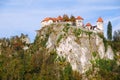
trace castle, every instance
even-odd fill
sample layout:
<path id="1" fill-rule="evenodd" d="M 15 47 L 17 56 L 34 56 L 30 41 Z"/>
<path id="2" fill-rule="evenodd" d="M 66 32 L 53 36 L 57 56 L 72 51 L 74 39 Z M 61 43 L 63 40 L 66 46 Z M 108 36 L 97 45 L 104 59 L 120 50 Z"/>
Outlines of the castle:
<path id="1" fill-rule="evenodd" d="M 102 34 L 104 29 L 103 26 L 103 20 L 100 16 L 98 19 L 96 22 L 97 22 L 95 26 L 93 26 L 88 22 L 85 26 L 84 23 L 84 19 L 82 17 L 78 16 L 79 17 L 75 18 L 75 23 L 74 21 L 75 25 L 73 26 L 76 26 L 78 28 L 82 28 L 96 32 L 102 32 Z M 48 17 L 42 20 L 41 25 L 43 27 L 47 25 L 49 25 L 55 23 L 67 23 L 71 25 L 73 25 L 73 22 L 69 20 L 70 21 L 63 21 L 63 17 L 59 16 L 56 18 L 54 18 Z"/>

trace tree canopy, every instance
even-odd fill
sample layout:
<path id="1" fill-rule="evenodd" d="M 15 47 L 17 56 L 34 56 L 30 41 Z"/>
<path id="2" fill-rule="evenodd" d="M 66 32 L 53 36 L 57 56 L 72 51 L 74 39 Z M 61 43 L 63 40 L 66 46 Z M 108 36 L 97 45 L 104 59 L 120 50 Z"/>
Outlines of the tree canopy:
<path id="1" fill-rule="evenodd" d="M 63 17 L 63 21 L 69 21 L 70 20 L 68 15 L 66 14 L 64 14 Z"/>
<path id="2" fill-rule="evenodd" d="M 115 32 L 114 30 L 113 40 L 116 41 L 120 41 L 120 30 L 116 30 Z"/>

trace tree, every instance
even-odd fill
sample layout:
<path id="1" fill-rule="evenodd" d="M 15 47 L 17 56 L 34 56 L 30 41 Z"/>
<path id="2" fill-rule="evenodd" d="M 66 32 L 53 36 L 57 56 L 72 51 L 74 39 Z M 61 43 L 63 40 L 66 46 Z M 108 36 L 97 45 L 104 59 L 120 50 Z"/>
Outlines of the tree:
<path id="1" fill-rule="evenodd" d="M 74 26 L 75 24 L 75 20 L 76 20 L 74 16 L 72 15 L 71 14 L 70 21 L 71 21 Z"/>
<path id="2" fill-rule="evenodd" d="M 111 42 L 112 38 L 112 25 L 110 21 L 109 20 L 107 27 L 107 36 L 108 40 L 110 40 Z"/>
<path id="3" fill-rule="evenodd" d="M 118 31 L 114 31 L 113 40 L 116 41 L 120 41 L 120 30 L 116 30 Z"/>
<path id="4" fill-rule="evenodd" d="M 112 46 L 113 50 L 117 52 L 120 52 L 120 30 L 115 30 L 117 31 L 114 31 L 113 37 Z"/>
<path id="5" fill-rule="evenodd" d="M 69 18 L 67 14 L 64 14 L 63 17 L 63 21 L 69 21 Z"/>

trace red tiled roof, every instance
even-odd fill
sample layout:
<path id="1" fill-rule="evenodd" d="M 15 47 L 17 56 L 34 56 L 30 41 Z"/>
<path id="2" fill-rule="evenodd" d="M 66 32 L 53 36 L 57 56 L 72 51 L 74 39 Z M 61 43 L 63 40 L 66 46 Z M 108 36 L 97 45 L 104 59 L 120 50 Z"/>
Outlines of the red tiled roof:
<path id="1" fill-rule="evenodd" d="M 97 21 L 98 22 L 103 22 L 103 20 L 100 16 Z"/>
<path id="2" fill-rule="evenodd" d="M 93 26 L 89 23 L 87 23 L 86 26 Z"/>
<path id="3" fill-rule="evenodd" d="M 75 19 L 80 20 L 85 20 L 81 17 L 79 16 Z"/>
<path id="4" fill-rule="evenodd" d="M 57 18 L 52 18 L 52 19 L 54 22 L 57 21 Z"/>
<path id="5" fill-rule="evenodd" d="M 46 18 L 41 22 L 52 20 L 54 20 L 50 17 L 48 17 Z"/>

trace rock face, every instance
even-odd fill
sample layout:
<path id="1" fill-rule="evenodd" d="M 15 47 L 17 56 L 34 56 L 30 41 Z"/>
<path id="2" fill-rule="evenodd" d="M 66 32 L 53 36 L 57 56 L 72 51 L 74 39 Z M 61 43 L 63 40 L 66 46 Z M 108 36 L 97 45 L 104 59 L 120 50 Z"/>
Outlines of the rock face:
<path id="1" fill-rule="evenodd" d="M 78 29 L 75 27 L 59 24 L 57 25 L 52 25 L 44 27 L 39 33 L 39 36 L 43 38 L 47 37 L 44 35 L 49 32 L 48 40 L 46 44 L 46 49 L 47 47 L 48 51 L 50 51 L 54 49 L 57 52 L 58 56 L 62 57 L 62 56 L 66 58 L 66 59 L 71 65 L 73 70 L 80 71 L 78 72 L 83 73 L 88 70 L 91 66 L 91 62 L 90 61 L 96 57 L 92 54 L 94 53 L 98 56 L 97 57 L 101 58 L 112 59 L 114 58 L 114 55 L 112 50 L 110 46 L 107 47 L 107 51 L 105 51 L 104 42 L 103 44 L 103 39 L 99 37 L 97 33 L 95 33 L 83 30 L 84 29 Z"/>
<path id="2" fill-rule="evenodd" d="M 73 36 L 68 36 L 66 39 L 66 40 L 61 41 L 60 45 L 56 48 L 57 50 L 57 52 L 59 56 L 63 56 L 67 58 L 67 59 L 70 63 L 72 66 L 73 70 L 79 70 L 83 72 L 86 68 L 86 66 L 87 68 L 90 64 L 89 60 L 92 58 L 92 54 L 91 56 L 90 52 L 88 48 L 89 47 L 88 43 L 90 42 L 88 42 L 84 44 L 80 43 L 82 44 L 77 44 L 79 43 L 75 42 L 75 38 L 77 37 Z"/>

